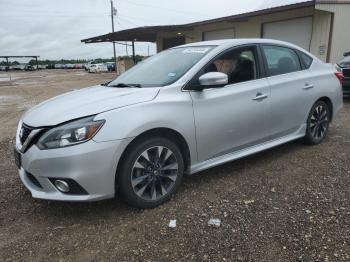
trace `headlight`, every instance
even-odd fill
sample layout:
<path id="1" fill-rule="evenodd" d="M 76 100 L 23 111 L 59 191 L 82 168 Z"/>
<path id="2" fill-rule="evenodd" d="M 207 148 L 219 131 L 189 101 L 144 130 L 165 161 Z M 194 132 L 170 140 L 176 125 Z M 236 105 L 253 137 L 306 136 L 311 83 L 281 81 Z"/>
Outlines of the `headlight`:
<path id="1" fill-rule="evenodd" d="M 45 132 L 40 138 L 37 143 L 37 146 L 41 149 L 50 149 L 71 146 L 78 144 L 83 143 L 91 139 L 97 133 L 104 123 L 104 120 L 93 121 L 94 116 L 92 116 L 67 123 L 60 126 L 55 127 Z"/>

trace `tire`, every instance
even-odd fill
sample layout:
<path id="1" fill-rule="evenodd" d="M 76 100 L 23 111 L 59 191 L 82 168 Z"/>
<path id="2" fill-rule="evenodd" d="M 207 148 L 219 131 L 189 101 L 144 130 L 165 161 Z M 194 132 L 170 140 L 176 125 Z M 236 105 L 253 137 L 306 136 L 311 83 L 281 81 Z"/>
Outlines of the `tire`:
<path id="1" fill-rule="evenodd" d="M 327 135 L 329 127 L 330 121 L 330 109 L 328 105 L 328 104 L 323 101 L 320 100 L 315 103 L 310 111 L 307 122 L 307 127 L 306 134 L 304 138 L 304 142 L 307 144 L 311 145 L 315 145 L 319 144 L 324 140 Z"/>
<path id="2" fill-rule="evenodd" d="M 125 156 L 122 161 L 120 171 L 117 175 L 119 194 L 124 201 L 130 205 L 137 208 L 152 208 L 157 206 L 170 200 L 172 196 L 178 189 L 182 181 L 184 169 L 184 161 L 179 147 L 174 143 L 166 138 L 158 137 L 153 137 L 132 145 L 127 151 Z"/>

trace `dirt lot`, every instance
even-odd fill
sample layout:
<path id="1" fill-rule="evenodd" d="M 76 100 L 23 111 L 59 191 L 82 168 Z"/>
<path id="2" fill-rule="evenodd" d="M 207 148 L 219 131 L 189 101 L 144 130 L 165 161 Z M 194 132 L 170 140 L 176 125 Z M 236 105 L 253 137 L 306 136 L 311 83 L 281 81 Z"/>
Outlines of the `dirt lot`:
<path id="1" fill-rule="evenodd" d="M 70 90 L 108 81 L 113 78 L 112 74 L 89 75 L 81 71 L 52 71 L 17 73 L 12 75 L 16 80 L 10 85 L 3 80 L 0 84 L 0 140 L 0 260 L 29 261 L 47 260 L 68 261 L 74 260 L 83 261 L 176 261 L 180 260 L 237 261 L 350 261 L 350 100 L 345 100 L 345 106 L 338 118 L 332 123 L 328 138 L 322 145 L 311 147 L 295 142 L 185 178 L 179 193 L 168 203 L 153 210 L 137 210 L 129 207 L 117 199 L 94 203 L 63 203 L 34 200 L 19 180 L 12 155 L 16 124 L 21 114 L 28 108 L 45 99 Z M 222 222 L 220 227 L 210 227 L 206 224 L 210 218 L 219 218 Z M 169 219 L 177 219 L 177 228 L 168 228 Z"/>

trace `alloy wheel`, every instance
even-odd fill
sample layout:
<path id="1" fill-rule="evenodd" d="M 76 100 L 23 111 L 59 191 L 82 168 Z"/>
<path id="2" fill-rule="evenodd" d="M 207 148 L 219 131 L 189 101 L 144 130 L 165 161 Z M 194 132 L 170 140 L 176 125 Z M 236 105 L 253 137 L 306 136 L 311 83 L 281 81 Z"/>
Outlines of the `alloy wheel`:
<path id="1" fill-rule="evenodd" d="M 156 146 L 147 149 L 141 154 L 138 157 L 134 163 L 131 174 L 131 184 L 136 195 L 144 200 L 151 201 L 156 201 L 168 194 L 174 186 L 178 176 L 178 162 L 173 152 L 168 148 L 161 146 Z"/>
<path id="2" fill-rule="evenodd" d="M 317 140 L 319 140 L 323 138 L 327 130 L 329 122 L 329 118 L 328 113 L 326 107 L 322 105 L 318 105 L 314 110 L 310 120 L 310 132 L 313 138 Z"/>

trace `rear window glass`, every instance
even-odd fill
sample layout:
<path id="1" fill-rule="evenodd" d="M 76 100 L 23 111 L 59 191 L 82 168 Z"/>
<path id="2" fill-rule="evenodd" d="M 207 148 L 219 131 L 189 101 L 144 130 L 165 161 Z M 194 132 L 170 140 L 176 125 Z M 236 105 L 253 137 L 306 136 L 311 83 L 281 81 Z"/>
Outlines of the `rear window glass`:
<path id="1" fill-rule="evenodd" d="M 263 51 L 266 58 L 267 65 L 269 74 L 271 76 L 290 73 L 295 72 L 301 70 L 301 68 L 298 56 L 295 51 L 289 48 L 270 45 L 272 46 L 268 45 L 263 47 Z"/>
<path id="2" fill-rule="evenodd" d="M 303 69 L 309 69 L 313 61 L 313 59 L 311 57 L 304 53 L 300 51 L 298 51 L 301 62 Z"/>

